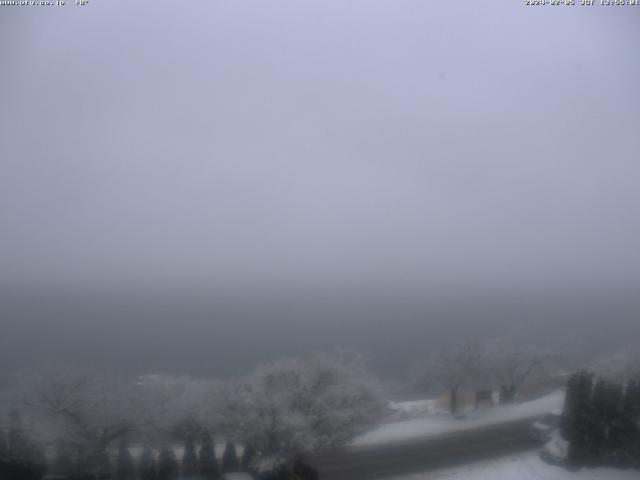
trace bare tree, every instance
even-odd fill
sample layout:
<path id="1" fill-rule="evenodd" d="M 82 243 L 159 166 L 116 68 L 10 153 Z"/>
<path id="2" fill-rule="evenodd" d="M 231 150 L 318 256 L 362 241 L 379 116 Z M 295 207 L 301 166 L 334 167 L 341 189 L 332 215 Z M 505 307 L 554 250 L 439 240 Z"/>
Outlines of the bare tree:
<path id="1" fill-rule="evenodd" d="M 211 400 L 215 397 L 211 392 L 220 390 L 219 383 L 212 380 L 202 380 L 184 376 L 159 375 L 155 374 L 138 377 L 133 383 L 134 387 L 133 405 L 135 410 L 137 433 L 147 441 L 160 444 L 173 436 L 183 441 L 189 438 L 199 438 L 207 426 L 213 423 L 217 402 Z"/>
<path id="2" fill-rule="evenodd" d="M 486 364 L 487 372 L 500 389 L 500 403 L 510 403 L 514 402 L 522 386 L 536 374 L 542 373 L 556 361 L 555 357 L 551 352 L 517 337 L 503 337 L 493 341 L 486 346 Z"/>
<path id="3" fill-rule="evenodd" d="M 449 408 L 451 414 L 457 414 L 460 407 L 459 396 L 461 388 L 466 385 L 475 385 L 484 371 L 484 362 L 483 351 L 477 344 L 470 342 L 453 344 L 439 351 L 435 352 L 426 360 L 416 366 L 413 375 L 421 385 L 430 387 L 437 386 L 447 389 L 449 397 Z"/>

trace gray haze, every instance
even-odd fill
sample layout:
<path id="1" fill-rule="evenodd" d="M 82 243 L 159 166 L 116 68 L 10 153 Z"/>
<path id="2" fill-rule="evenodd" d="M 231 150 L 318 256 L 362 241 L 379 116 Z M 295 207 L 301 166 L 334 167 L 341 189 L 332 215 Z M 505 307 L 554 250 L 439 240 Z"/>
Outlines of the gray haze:
<path id="1" fill-rule="evenodd" d="M 523 7 L 522 2 L 300 1 L 131 2 L 115 0 L 92 0 L 87 7 L 0 7 L 1 70 L 0 115 L 0 363 L 6 367 L 59 358 L 130 366 L 138 370 L 167 369 L 220 374 L 241 371 L 263 359 L 340 345 L 366 350 L 379 370 L 402 372 L 411 358 L 443 339 L 521 325 L 542 335 L 578 328 L 581 345 L 612 345 L 640 338 L 639 178 L 640 124 L 640 7 Z"/>

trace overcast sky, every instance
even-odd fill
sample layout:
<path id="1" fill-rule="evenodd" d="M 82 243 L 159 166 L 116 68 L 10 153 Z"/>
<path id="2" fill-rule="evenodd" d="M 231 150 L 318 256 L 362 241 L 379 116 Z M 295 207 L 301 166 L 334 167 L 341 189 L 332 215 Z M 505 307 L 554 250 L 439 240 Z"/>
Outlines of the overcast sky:
<path id="1" fill-rule="evenodd" d="M 0 73 L 0 282 L 5 296 L 36 299 L 36 292 L 57 290 L 199 292 L 242 296 L 267 291 L 279 297 L 304 295 L 389 295 L 388 318 L 402 313 L 402 301 L 415 302 L 434 291 L 469 298 L 478 292 L 601 291 L 635 289 L 640 279 L 639 237 L 640 7 L 525 7 L 521 1 L 470 2 L 382 1 L 216 1 L 204 2 L 92 0 L 84 7 L 0 7 Z M 301 307 L 298 316 L 320 324 L 328 319 Z M 4 318 L 11 322 L 15 311 L 7 307 Z"/>

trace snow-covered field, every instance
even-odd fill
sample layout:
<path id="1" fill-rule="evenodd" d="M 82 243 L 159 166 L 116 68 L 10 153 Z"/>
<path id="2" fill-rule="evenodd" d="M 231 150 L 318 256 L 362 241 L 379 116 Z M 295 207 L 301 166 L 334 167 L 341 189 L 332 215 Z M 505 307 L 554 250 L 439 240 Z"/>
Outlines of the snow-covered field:
<path id="1" fill-rule="evenodd" d="M 420 474 L 414 474 L 389 478 L 384 480 L 638 480 L 640 476 L 640 470 L 619 470 L 611 468 L 598 468 L 588 469 L 584 468 L 575 472 L 568 471 L 563 468 L 550 465 L 544 462 L 534 453 L 527 453 L 491 461 L 470 464 L 453 469 L 436 471 Z"/>
<path id="2" fill-rule="evenodd" d="M 564 392 L 558 391 L 541 398 L 531 401 L 509 406 L 496 406 L 490 409 L 471 412 L 467 414 L 465 418 L 458 419 L 446 414 L 436 415 L 431 415 L 420 418 L 384 424 L 354 439 L 351 446 L 370 446 L 393 442 L 397 442 L 439 435 L 446 433 L 487 426 L 494 424 L 540 415 L 562 408 Z"/>

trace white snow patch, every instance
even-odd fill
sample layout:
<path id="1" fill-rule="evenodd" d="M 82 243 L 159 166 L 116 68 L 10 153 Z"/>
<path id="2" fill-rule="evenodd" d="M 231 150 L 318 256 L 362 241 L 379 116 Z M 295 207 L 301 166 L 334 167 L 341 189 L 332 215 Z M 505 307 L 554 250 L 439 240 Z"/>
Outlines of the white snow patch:
<path id="1" fill-rule="evenodd" d="M 622 470 L 611 468 L 594 468 L 590 469 L 584 468 L 575 472 L 545 463 L 534 453 L 528 453 L 496 460 L 471 464 L 462 467 L 394 477 L 390 477 L 384 480 L 638 480 L 640 474 L 639 470 Z"/>
<path id="2" fill-rule="evenodd" d="M 245 473 L 228 473 L 223 476 L 224 480 L 252 480 L 251 476 Z"/>
<path id="3" fill-rule="evenodd" d="M 490 409 L 480 410 L 469 413 L 465 418 L 454 418 L 449 415 L 434 415 L 415 419 L 384 424 L 355 438 L 351 446 L 368 446 L 409 440 L 440 435 L 446 433 L 482 427 L 526 418 L 551 412 L 562 407 L 564 396 L 563 391 L 558 391 L 541 398 L 515 405 L 505 406 L 496 406 Z"/>
<path id="4" fill-rule="evenodd" d="M 393 401 L 389 402 L 390 410 L 404 414 L 413 415 L 418 414 L 425 415 L 432 414 L 438 411 L 437 406 L 437 400 L 431 399 L 427 399 L 425 400 L 421 400 L 398 402 Z"/>
<path id="5" fill-rule="evenodd" d="M 563 465 L 567 462 L 569 446 L 569 442 L 563 438 L 559 431 L 555 431 L 549 442 L 545 445 L 540 453 L 541 457 L 551 463 L 557 465 Z"/>

